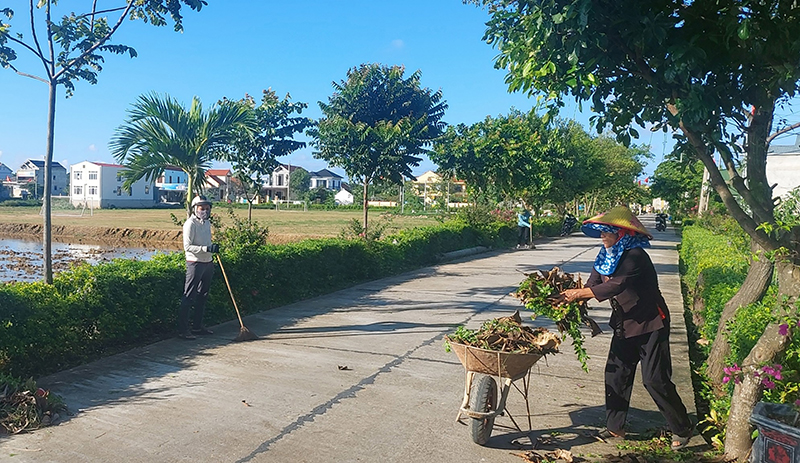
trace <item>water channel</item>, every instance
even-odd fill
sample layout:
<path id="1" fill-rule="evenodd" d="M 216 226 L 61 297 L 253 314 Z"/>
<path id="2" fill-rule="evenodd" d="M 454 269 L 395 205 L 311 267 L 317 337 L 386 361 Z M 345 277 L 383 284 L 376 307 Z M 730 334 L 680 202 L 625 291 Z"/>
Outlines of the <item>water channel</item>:
<path id="1" fill-rule="evenodd" d="M 43 279 L 43 248 L 41 240 L 13 238 L 15 239 L 0 238 L 0 282 L 22 282 L 39 281 Z M 93 264 L 109 261 L 116 258 L 125 258 L 145 260 L 158 252 L 174 252 L 176 249 L 163 249 L 140 247 L 126 247 L 105 245 L 101 244 L 66 243 L 52 242 L 53 265 L 54 273 L 68 269 L 71 264 L 86 262 Z"/>

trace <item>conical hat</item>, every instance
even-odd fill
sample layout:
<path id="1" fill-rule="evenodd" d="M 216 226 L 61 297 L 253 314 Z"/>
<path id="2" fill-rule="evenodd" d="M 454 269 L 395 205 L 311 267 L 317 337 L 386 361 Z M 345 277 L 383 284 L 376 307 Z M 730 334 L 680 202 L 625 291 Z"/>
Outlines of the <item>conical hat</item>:
<path id="1" fill-rule="evenodd" d="M 646 235 L 649 239 L 653 239 L 652 234 L 647 230 L 633 213 L 626 206 L 618 206 L 606 212 L 586 220 L 583 224 L 591 223 L 604 224 L 632 231 Z"/>

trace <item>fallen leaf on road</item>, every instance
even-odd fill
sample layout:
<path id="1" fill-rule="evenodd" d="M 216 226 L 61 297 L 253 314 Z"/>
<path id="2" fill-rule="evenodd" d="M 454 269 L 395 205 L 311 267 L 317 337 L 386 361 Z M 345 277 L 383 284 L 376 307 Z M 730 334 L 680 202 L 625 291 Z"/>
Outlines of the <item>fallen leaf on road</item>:
<path id="1" fill-rule="evenodd" d="M 353 370 L 351 368 L 345 365 L 338 365 L 338 369 L 340 370 L 347 371 Z"/>
<path id="2" fill-rule="evenodd" d="M 242 400 L 243 405 L 248 406 L 246 407 L 250 407 L 252 406 L 245 401 L 247 400 Z"/>

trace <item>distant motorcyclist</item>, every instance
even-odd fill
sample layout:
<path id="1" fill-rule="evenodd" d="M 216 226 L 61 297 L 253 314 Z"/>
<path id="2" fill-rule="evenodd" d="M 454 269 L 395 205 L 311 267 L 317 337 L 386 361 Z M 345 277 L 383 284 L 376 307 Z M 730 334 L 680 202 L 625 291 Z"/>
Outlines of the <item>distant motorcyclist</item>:
<path id="1" fill-rule="evenodd" d="M 656 214 L 655 221 L 656 222 L 655 227 L 657 231 L 665 231 L 667 226 L 667 221 L 668 215 L 664 213 L 660 212 Z"/>
<path id="2" fill-rule="evenodd" d="M 560 236 L 566 236 L 570 234 L 577 221 L 576 217 L 567 212 L 563 222 L 561 231 Z"/>

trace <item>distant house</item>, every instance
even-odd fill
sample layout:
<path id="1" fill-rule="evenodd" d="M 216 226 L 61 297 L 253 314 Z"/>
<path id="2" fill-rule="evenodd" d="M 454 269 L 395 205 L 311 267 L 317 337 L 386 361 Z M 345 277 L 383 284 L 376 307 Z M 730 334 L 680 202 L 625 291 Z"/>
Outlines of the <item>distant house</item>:
<path id="1" fill-rule="evenodd" d="M 340 205 L 352 205 L 354 201 L 354 197 L 351 191 L 349 184 L 342 182 L 340 185 L 341 189 L 335 196 L 335 204 Z"/>
<path id="2" fill-rule="evenodd" d="M 155 185 L 157 189 L 156 197 L 156 202 L 167 203 L 183 203 L 188 184 L 188 176 L 181 168 L 174 166 L 167 166 L 164 170 L 163 174 L 156 180 Z"/>
<path id="3" fill-rule="evenodd" d="M 85 161 L 70 166 L 70 202 L 76 207 L 84 205 L 95 208 L 148 208 L 154 206 L 155 189 L 152 183 L 142 179 L 134 183 L 128 192 L 122 187 L 124 180 L 121 172 L 126 168 L 121 165 Z"/>
<path id="4" fill-rule="evenodd" d="M 337 191 L 341 189 L 343 177 L 327 169 L 323 169 L 316 172 L 311 172 L 310 183 L 309 188 L 313 189 L 318 188 L 325 188 L 332 191 Z"/>
<path id="5" fill-rule="evenodd" d="M 44 189 L 44 180 L 45 160 L 38 160 L 28 159 L 22 165 L 17 172 L 17 181 L 21 184 L 35 184 L 37 192 Z M 67 188 L 67 172 L 65 168 L 57 162 L 53 161 L 51 164 L 51 173 L 52 177 L 50 182 L 51 194 L 56 196 L 69 195 Z"/>
<path id="6" fill-rule="evenodd" d="M 9 167 L 2 163 L 0 163 L 0 180 L 5 181 L 10 181 L 14 180 L 14 174 L 13 170 L 9 168 Z"/>
<path id="7" fill-rule="evenodd" d="M 203 190 L 207 192 L 206 196 L 210 199 L 216 201 L 227 201 L 231 195 L 232 173 L 230 169 L 210 169 L 206 171 L 206 176 Z"/>
<path id="8" fill-rule="evenodd" d="M 428 205 L 438 200 L 446 201 L 449 207 L 457 207 L 465 205 L 464 198 L 466 191 L 466 186 L 464 180 L 458 180 L 444 179 L 438 174 L 432 171 L 427 171 L 415 179 L 414 184 L 415 193 L 422 199 L 424 204 Z"/>
<path id="9" fill-rule="evenodd" d="M 290 173 L 301 167 L 286 164 L 282 164 L 275 168 L 270 176 L 265 182 L 262 189 L 262 192 L 268 200 L 285 200 L 289 199 L 289 187 Z"/>
<path id="10" fill-rule="evenodd" d="M 767 153 L 766 176 L 770 185 L 776 185 L 773 191 L 773 196 L 784 196 L 790 191 L 800 186 L 800 135 L 797 135 L 793 145 L 771 145 Z"/>

